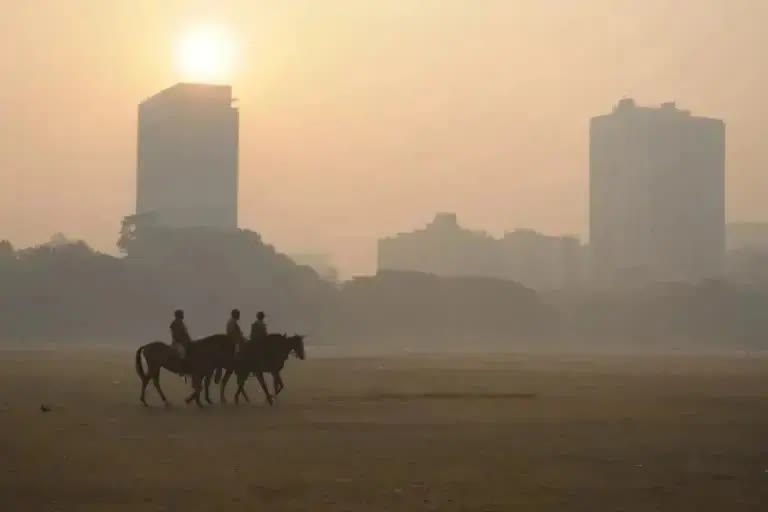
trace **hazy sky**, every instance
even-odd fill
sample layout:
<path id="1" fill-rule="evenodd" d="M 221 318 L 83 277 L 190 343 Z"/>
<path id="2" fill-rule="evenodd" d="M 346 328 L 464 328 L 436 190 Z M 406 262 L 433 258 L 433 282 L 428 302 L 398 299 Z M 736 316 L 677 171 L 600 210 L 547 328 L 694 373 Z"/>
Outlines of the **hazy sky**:
<path id="1" fill-rule="evenodd" d="M 497 233 L 517 227 L 530 227 L 551 233 L 584 233 L 586 223 L 588 118 L 609 110 L 622 95 L 650 104 L 673 100 L 697 114 L 723 118 L 727 124 L 728 164 L 728 211 L 730 220 L 768 220 L 768 145 L 764 140 L 768 87 L 768 1 L 759 0 L 220 0 L 213 2 L 171 0 L 2 0 L 0 39 L 0 236 L 22 246 L 42 242 L 56 231 L 87 240 L 100 249 L 113 252 L 121 217 L 134 211 L 137 103 L 179 79 L 173 60 L 174 45 L 188 27 L 210 22 L 229 29 L 242 47 L 233 82 L 241 110 L 241 226 L 257 230 L 284 252 L 329 252 L 347 274 L 373 270 L 376 237 L 425 224 L 436 211 L 456 211 L 464 225 Z"/>

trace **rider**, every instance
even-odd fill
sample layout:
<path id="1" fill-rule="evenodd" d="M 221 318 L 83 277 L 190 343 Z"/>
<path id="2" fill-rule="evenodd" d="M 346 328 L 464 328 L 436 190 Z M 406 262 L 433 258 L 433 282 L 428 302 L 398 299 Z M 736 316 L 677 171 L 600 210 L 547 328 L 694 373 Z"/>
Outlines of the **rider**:
<path id="1" fill-rule="evenodd" d="M 239 309 L 235 309 L 231 311 L 231 316 L 227 323 L 226 329 L 226 333 L 235 344 L 236 350 L 238 352 L 242 344 L 246 340 L 239 325 L 240 313 Z"/>
<path id="2" fill-rule="evenodd" d="M 267 341 L 268 333 L 265 321 L 265 316 L 264 312 L 260 311 L 257 314 L 257 320 L 251 325 L 250 342 L 254 345 L 257 352 L 261 357 L 267 357 Z"/>
<path id="3" fill-rule="evenodd" d="M 251 325 L 250 342 L 263 342 L 266 338 L 268 334 L 266 325 L 265 320 L 265 314 L 261 311 L 257 313 L 257 320 Z"/>
<path id="4" fill-rule="evenodd" d="M 170 326 L 172 341 L 171 345 L 178 353 L 181 358 L 184 359 L 188 348 L 192 341 L 184 321 L 184 310 L 176 310 L 174 313 L 174 319 Z"/>
<path id="5" fill-rule="evenodd" d="M 265 314 L 260 311 L 257 314 L 257 320 L 251 325 L 250 338 L 250 342 L 256 345 L 261 353 L 266 349 L 266 344 L 268 333 L 265 321 Z"/>

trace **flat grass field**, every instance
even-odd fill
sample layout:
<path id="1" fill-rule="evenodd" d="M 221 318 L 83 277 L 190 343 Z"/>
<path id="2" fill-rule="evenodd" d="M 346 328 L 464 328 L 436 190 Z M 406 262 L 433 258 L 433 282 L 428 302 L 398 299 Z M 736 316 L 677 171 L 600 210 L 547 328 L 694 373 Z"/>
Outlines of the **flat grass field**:
<path id="1" fill-rule="evenodd" d="M 276 406 L 268 408 L 255 380 L 247 382 L 252 404 L 213 406 L 201 410 L 182 404 L 187 391 L 183 380 L 164 372 L 160 380 L 174 407 L 164 409 L 151 385 L 147 393 L 151 408 L 141 407 L 132 350 L 0 350 L 0 511 L 196 511 L 201 510 L 330 511 L 715 511 L 768 510 L 768 359 L 763 356 L 552 355 L 534 354 L 441 355 L 407 354 L 388 357 L 312 357 L 311 347 L 306 361 L 289 360 L 283 377 L 287 385 Z"/>

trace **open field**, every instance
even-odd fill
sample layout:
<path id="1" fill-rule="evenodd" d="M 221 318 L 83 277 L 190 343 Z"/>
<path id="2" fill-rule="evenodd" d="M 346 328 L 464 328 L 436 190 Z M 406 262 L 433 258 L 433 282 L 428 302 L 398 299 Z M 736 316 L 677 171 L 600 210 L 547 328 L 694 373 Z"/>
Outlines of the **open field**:
<path id="1" fill-rule="evenodd" d="M 768 506 L 768 359 L 739 356 L 563 356 L 522 354 L 329 358 L 289 361 L 285 375 L 286 389 L 277 406 L 268 409 L 254 379 L 247 385 L 254 404 L 217 406 L 200 410 L 182 405 L 186 389 L 180 379 L 164 373 L 162 384 L 175 406 L 164 410 L 151 386 L 147 396 L 153 408 L 140 407 L 132 351 L 23 351 L 0 351 L 0 511 L 156 511 L 165 510 L 374 511 L 534 511 L 549 510 L 588 511 L 715 511 L 766 510 Z M 51 412 L 40 412 L 40 404 L 51 406 Z"/>

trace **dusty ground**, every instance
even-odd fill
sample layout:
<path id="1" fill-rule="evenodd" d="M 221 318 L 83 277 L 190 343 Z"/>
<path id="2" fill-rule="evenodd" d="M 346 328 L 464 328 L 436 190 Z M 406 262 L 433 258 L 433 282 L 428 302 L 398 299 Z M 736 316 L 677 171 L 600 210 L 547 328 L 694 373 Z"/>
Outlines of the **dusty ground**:
<path id="1" fill-rule="evenodd" d="M 153 390 L 148 395 L 153 408 L 140 407 L 131 353 L 102 351 L 50 352 L 1 351 L 0 356 L 0 511 L 190 510 L 401 511 L 435 510 L 520 511 L 562 510 L 713 511 L 768 510 L 768 359 L 743 357 L 573 356 L 514 355 L 494 356 L 425 356 L 290 361 L 285 376 L 287 387 L 278 407 L 266 408 L 255 381 L 248 382 L 254 404 L 197 409 L 182 405 L 183 383 L 166 373 L 163 384 L 176 407 L 164 410 Z M 40 404 L 50 405 L 52 412 L 40 412 Z"/>

